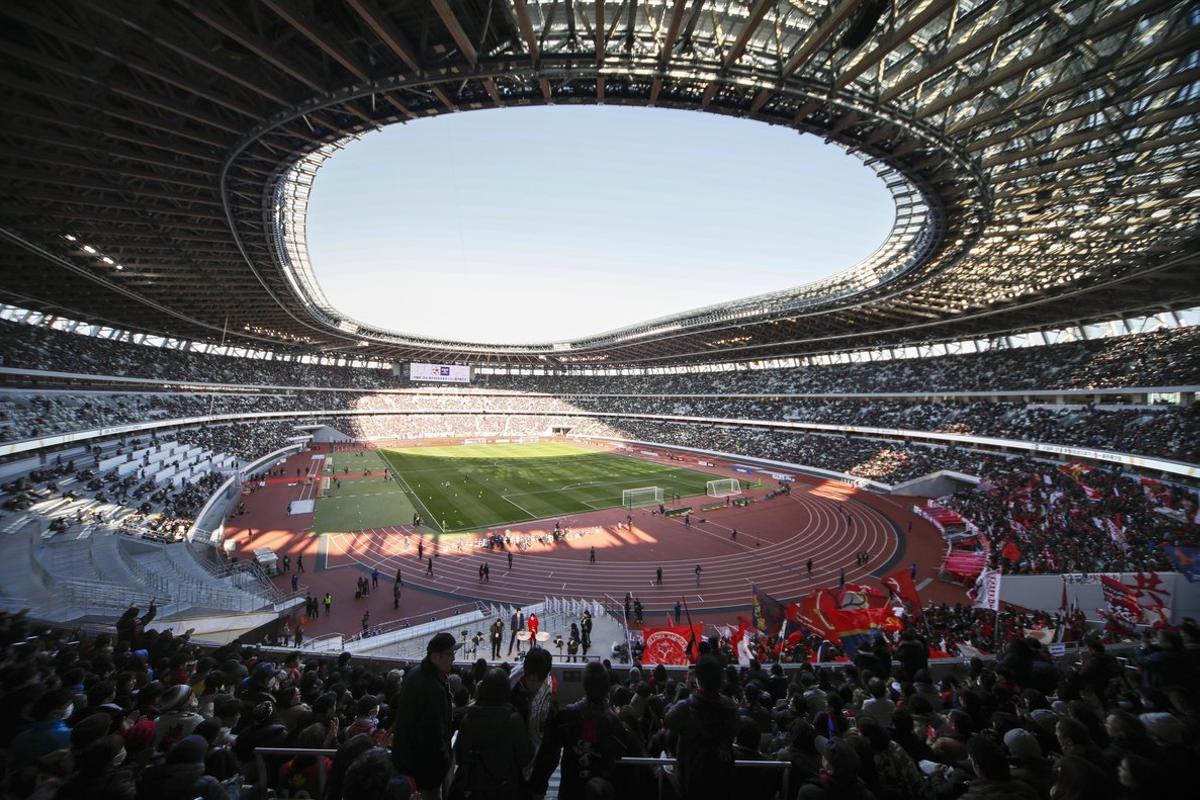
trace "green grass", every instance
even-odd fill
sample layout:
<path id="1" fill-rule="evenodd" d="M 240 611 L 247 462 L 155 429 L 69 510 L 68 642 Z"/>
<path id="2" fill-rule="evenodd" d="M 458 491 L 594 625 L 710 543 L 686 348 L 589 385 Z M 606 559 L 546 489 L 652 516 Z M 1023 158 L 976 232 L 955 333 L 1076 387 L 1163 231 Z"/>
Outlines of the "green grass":
<path id="1" fill-rule="evenodd" d="M 373 451 L 367 451 L 361 457 L 350 453 L 334 453 L 330 461 L 332 472 L 327 471 L 332 483 L 325 495 L 317 500 L 314 512 L 313 532 L 319 534 L 334 531 L 349 531 L 410 524 L 415 510 L 408 495 L 397 482 L 379 477 L 361 477 L 363 472 L 382 472 L 387 466 L 382 457 Z M 345 468 L 358 477 L 346 477 Z"/>
<path id="2" fill-rule="evenodd" d="M 395 481 L 371 478 L 343 481 L 342 487 L 318 501 L 314 531 L 347 530 L 411 523 L 414 506 L 431 527 L 449 532 L 470 530 L 538 519 L 558 517 L 621 506 L 622 490 L 654 486 L 662 488 L 665 495 L 705 495 L 707 481 L 715 477 L 707 473 L 598 452 L 558 442 L 530 444 L 504 444 L 409 448 L 382 451 L 362 457 L 336 453 L 332 468 L 339 474 L 346 465 L 352 472 L 379 469 L 385 460 L 401 478 Z"/>

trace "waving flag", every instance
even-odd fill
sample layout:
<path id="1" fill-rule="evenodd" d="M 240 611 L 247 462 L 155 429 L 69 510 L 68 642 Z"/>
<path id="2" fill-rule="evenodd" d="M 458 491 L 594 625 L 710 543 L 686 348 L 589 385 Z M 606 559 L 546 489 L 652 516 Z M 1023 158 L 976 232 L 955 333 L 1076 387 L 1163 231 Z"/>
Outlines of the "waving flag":
<path id="1" fill-rule="evenodd" d="M 999 607 L 1002 574 L 997 570 L 986 568 L 980 574 L 973 589 L 968 592 L 968 597 L 972 600 L 972 608 L 983 608 L 998 611 Z"/>
<path id="2" fill-rule="evenodd" d="M 752 584 L 753 623 L 756 628 L 769 636 L 778 635 L 786 619 L 786 610 L 784 604 L 760 590 L 757 586 Z"/>
<path id="3" fill-rule="evenodd" d="M 1190 583 L 1200 580 L 1200 547 L 1186 547 L 1164 544 L 1163 548 L 1168 559 L 1174 568 L 1185 576 Z"/>
<path id="4" fill-rule="evenodd" d="M 840 641 L 847 654 L 852 656 L 861 646 L 884 631 L 894 631 L 902 628 L 902 624 L 881 593 L 876 590 L 869 594 L 871 607 L 839 607 L 838 598 L 847 599 L 845 591 L 818 589 L 789 608 L 789 617 L 817 635 L 832 641 Z M 857 602 L 857 597 L 850 597 L 851 602 Z"/>
<path id="5" fill-rule="evenodd" d="M 920 597 L 911 576 L 909 569 L 904 568 L 885 576 L 882 580 L 883 585 L 892 592 L 905 604 L 917 610 L 921 609 L 922 605 Z"/>

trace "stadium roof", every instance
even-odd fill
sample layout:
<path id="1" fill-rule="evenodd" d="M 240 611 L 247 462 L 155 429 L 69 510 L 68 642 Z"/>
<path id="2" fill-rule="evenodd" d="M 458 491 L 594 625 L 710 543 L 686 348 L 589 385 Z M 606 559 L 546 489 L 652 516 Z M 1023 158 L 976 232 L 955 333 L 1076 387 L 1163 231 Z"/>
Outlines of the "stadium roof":
<path id="1" fill-rule="evenodd" d="M 1160 0 L 1117 2 L 802 0 L 559 2 L 452 0 L 248 0 L 234 4 L 204 0 L 10 0 L 0 6 L 0 99 L 6 112 L 0 130 L 0 301 L 91 322 L 209 342 L 224 340 L 264 349 L 497 365 L 655 365 L 765 358 L 826 350 L 972 336 L 1195 305 L 1200 298 L 1196 269 L 1200 215 L 1200 16 L 1189 4 Z M 494 346 L 424 339 L 357 323 L 328 304 L 312 277 L 303 246 L 307 190 L 318 169 L 348 138 L 378 126 L 449 112 L 523 104 L 597 102 L 700 110 L 790 126 L 840 143 L 879 171 L 897 198 L 897 225 L 881 250 L 854 269 L 814 285 L 697 310 L 570 342 Z"/>

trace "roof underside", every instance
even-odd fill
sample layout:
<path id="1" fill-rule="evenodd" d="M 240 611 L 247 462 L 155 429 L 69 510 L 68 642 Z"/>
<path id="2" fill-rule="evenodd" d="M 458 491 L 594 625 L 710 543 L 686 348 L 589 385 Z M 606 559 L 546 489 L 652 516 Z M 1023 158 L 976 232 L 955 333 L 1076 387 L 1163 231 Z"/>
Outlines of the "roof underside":
<path id="1" fill-rule="evenodd" d="M 0 100 L 0 301 L 92 322 L 202 341 L 386 359 L 545 366 L 694 363 L 975 336 L 1198 304 L 1197 232 L 1200 228 L 1200 22 L 1188 4 L 1161 0 L 1122 3 L 919 0 L 912 2 L 764 0 L 722 3 L 705 0 L 540 3 L 529 0 L 248 0 L 234 4 L 202 0 L 12 0 L 0 6 Z M 346 137 L 387 124 L 456 111 L 522 104 L 598 102 L 694 109 L 785 125 L 836 140 L 882 170 L 899 174 L 927 213 L 893 270 L 877 283 L 751 299 L 563 344 L 495 346 L 435 341 L 372 328 L 337 314 L 302 277 L 303 219 L 295 202 L 319 165 Z"/>

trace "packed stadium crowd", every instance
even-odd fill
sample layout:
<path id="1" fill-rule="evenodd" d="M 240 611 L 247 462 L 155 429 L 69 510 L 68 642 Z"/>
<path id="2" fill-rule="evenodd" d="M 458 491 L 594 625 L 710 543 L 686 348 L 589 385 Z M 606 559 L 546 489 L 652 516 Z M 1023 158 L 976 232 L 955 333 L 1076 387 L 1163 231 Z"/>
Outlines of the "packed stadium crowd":
<path id="1" fill-rule="evenodd" d="M 262 386 L 271 385 L 333 387 L 371 389 L 397 385 L 390 370 L 357 368 L 232 356 L 224 356 L 123 342 L 0 320 L 0 367 L 80 374 L 115 376 L 185 382 L 204 382 Z"/>
<path id="2" fill-rule="evenodd" d="M 1087 640 L 1080 659 L 1054 661 L 1034 639 L 1012 638 L 994 661 L 977 658 L 937 681 L 932 677 L 925 633 L 907 629 L 895 646 L 879 643 L 839 669 L 810 664 L 789 671 L 754 661 L 740 669 L 715 639 L 699 642 L 699 658 L 686 675 L 649 664 L 618 672 L 607 662 L 589 662 L 581 672 L 582 700 L 561 702 L 548 651 L 535 648 L 521 665 L 454 664 L 456 638 L 444 633 L 433 636 L 421 663 L 357 663 L 348 653 L 335 657 L 293 652 L 272 656 L 236 641 L 220 647 L 199 648 L 188 637 L 150 631 L 155 610 L 130 608 L 110 633 L 90 635 L 41 627 L 19 615 L 0 615 L 0 689 L 11 710 L 0 727 L 4 797 L 43 800 L 222 800 L 259 797 L 255 785 L 271 785 L 280 797 L 368 800 L 442 796 L 438 788 L 449 778 L 450 797 L 537 798 L 545 794 L 551 774 L 559 768 L 558 798 L 652 798 L 661 780 L 679 800 L 710 798 L 909 800 L 1015 798 L 1084 798 L 1100 800 L 1184 796 L 1200 740 L 1200 632 L 1193 623 L 1146 638 L 1131 656 L 1137 670 L 1128 669 L 1097 640 Z M 777 770 L 738 768 L 736 761 L 785 761 L 790 768 L 786 795 Z M 674 758 L 666 767 L 618 763 L 638 755 Z M 294 748 L 301 752 L 254 758 L 260 747 Z M 334 750 L 332 758 L 303 752 L 319 748 Z"/>
<path id="3" fill-rule="evenodd" d="M 1162 545 L 1194 546 L 1200 544 L 1196 493 L 1166 484 L 1132 478 L 1116 470 L 1064 467 L 1018 459 L 1006 462 L 993 458 L 979 474 L 984 479 L 977 490 L 960 491 L 943 502 L 976 525 L 991 543 L 991 557 L 1007 573 L 1107 572 L 1172 570 Z M 1010 542 L 1017 546 L 1009 559 L 1001 554 Z"/>
<path id="4" fill-rule="evenodd" d="M 920 400 L 645 396 L 595 396 L 561 397 L 509 394 L 302 392 L 236 394 L 25 392 L 0 392 L 0 440 L 23 440 L 69 431 L 143 422 L 188 418 L 211 414 L 228 415 L 316 411 L 379 412 L 383 414 L 542 415 L 646 415 L 821 424 L 937 432 L 1054 443 L 1158 456 L 1188 462 L 1200 462 L 1200 406 L 1094 407 L 1090 405 L 1056 406 L 990 401 L 933 402 Z M 362 429 L 386 429 L 394 420 L 362 421 Z M 475 424 L 464 419 L 451 427 Z"/>
<path id="5" fill-rule="evenodd" d="M 1152 387 L 1195 385 L 1200 371 L 1200 327 L 1185 327 L 1172 330 L 1040 346 L 996 349 L 970 354 L 904 358 L 854 363 L 820 364 L 788 368 L 629 376 L 554 376 L 477 374 L 472 382 L 478 386 L 523 392 L 559 394 L 690 394 L 702 386 L 705 393 L 872 393 Z M 356 368 L 205 354 L 164 347 L 151 347 L 74 334 L 47 328 L 0 321 L 0 367 L 192 382 L 228 383 L 251 386 L 300 386 L 371 389 L 413 385 L 384 369 Z"/>

